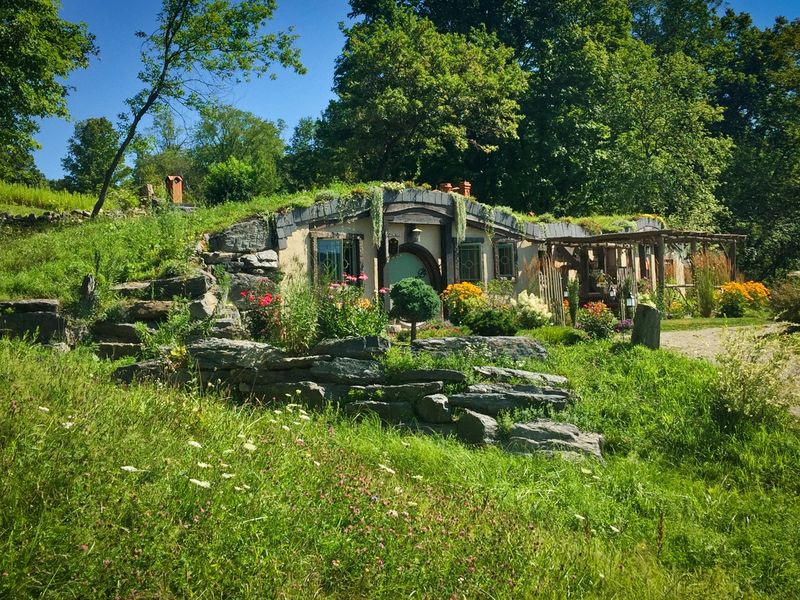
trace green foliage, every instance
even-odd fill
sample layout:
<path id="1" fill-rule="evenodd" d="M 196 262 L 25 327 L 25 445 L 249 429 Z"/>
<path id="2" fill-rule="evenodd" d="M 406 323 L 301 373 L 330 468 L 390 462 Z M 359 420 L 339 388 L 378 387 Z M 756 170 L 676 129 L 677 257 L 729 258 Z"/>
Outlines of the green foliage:
<path id="1" fill-rule="evenodd" d="M 478 335 L 490 336 L 503 335 L 514 335 L 519 328 L 519 323 L 517 312 L 511 307 L 492 307 L 481 310 L 476 310 L 468 313 L 462 322 L 474 333 Z"/>
<path id="2" fill-rule="evenodd" d="M 736 431 L 745 428 L 757 428 L 763 424 L 772 425 L 786 417 L 786 407 L 800 404 L 800 388 L 786 383 L 794 379 L 790 364 L 793 350 L 789 342 L 781 337 L 770 337 L 753 333 L 740 334 L 729 334 L 725 340 L 723 352 L 717 358 L 720 367 L 716 385 L 717 397 L 713 407 L 714 418 L 723 429 Z"/>
<path id="3" fill-rule="evenodd" d="M 373 234 L 373 243 L 377 249 L 383 243 L 383 231 L 384 193 L 382 188 L 378 187 L 374 187 L 370 189 L 370 212 Z"/>
<path id="4" fill-rule="evenodd" d="M 81 350 L 62 356 L 20 343 L 0 342 L 0 432 L 13 443 L 0 445 L 4 476 L 0 480 L 0 573 L 0 595 L 15 598 L 48 595 L 60 597 L 198 595 L 256 598 L 285 596 L 391 597 L 402 595 L 479 597 L 489 588 L 499 597 L 577 597 L 661 599 L 667 589 L 676 597 L 793 597 L 800 568 L 800 506 L 797 471 L 800 443 L 797 427 L 784 422 L 738 435 L 721 434 L 711 418 L 713 365 L 664 352 L 599 343 L 553 348 L 551 360 L 531 367 L 569 376 L 580 399 L 559 417 L 606 436 L 605 462 L 567 461 L 554 457 L 518 457 L 493 448 L 470 449 L 451 439 L 413 435 L 368 421 L 356 424 L 329 411 L 302 418 L 278 399 L 267 407 L 233 406 L 224 395 L 152 385 L 114 386 L 107 379 L 112 366 Z M 406 363 L 434 361 L 404 352 Z M 137 577 L 131 561 L 147 569 L 148 577 Z"/>
<path id="5" fill-rule="evenodd" d="M 570 346 L 582 342 L 590 341 L 590 336 L 586 331 L 567 326 L 553 325 L 531 329 L 519 330 L 515 335 L 530 337 L 547 344 L 556 344 Z"/>
<path id="6" fill-rule="evenodd" d="M 202 108 L 200 122 L 194 132 L 192 153 L 196 168 L 201 172 L 208 171 L 209 175 L 215 164 L 228 162 L 233 158 L 252 167 L 250 189 L 254 195 L 267 195 L 275 193 L 281 186 L 280 165 L 284 147 L 281 137 L 282 123 L 276 125 L 253 114 L 227 105 L 210 105 Z M 207 189 L 208 201 L 216 201 L 214 194 Z"/>
<path id="7" fill-rule="evenodd" d="M 37 185 L 42 184 L 42 178 L 32 160 L 31 151 L 39 146 L 32 136 L 39 130 L 38 120 L 53 116 L 65 118 L 69 116 L 66 100 L 69 89 L 66 80 L 69 74 L 76 69 L 88 66 L 89 57 L 97 52 L 92 36 L 84 23 L 76 24 L 59 18 L 59 2 L 51 0 L 14 0 L 0 4 L 0 121 L 0 180 Z"/>
<path id="8" fill-rule="evenodd" d="M 355 178 L 393 180 L 439 177 L 446 165 L 456 164 L 469 155 L 484 157 L 495 150 L 499 140 L 515 138 L 520 116 L 517 98 L 524 88 L 526 77 L 514 59 L 512 51 L 500 44 L 495 36 L 477 29 L 465 36 L 439 33 L 432 22 L 402 10 L 389 22 L 382 20 L 359 22 L 344 31 L 347 41 L 336 66 L 334 90 L 339 97 L 330 103 L 318 127 L 318 135 L 330 154 L 335 175 L 347 179 Z"/>
<path id="9" fill-rule="evenodd" d="M 388 317 L 383 307 L 383 299 L 377 296 L 371 300 L 365 298 L 363 288 L 357 281 L 334 283 L 322 288 L 318 291 L 319 299 L 318 312 L 319 316 L 318 325 L 319 333 L 321 338 L 340 338 L 352 336 L 385 336 Z"/>
<path id="10" fill-rule="evenodd" d="M 401 280 L 393 285 L 390 292 L 390 296 L 392 304 L 391 316 L 415 323 L 420 321 L 424 321 L 434 318 L 439 315 L 441 308 L 441 302 L 434 289 L 422 280 L 417 278 L 410 277 Z"/>
<path id="11" fill-rule="evenodd" d="M 173 352 L 172 356 L 182 356 L 185 351 L 185 343 L 193 336 L 201 336 L 208 328 L 211 322 L 197 321 L 193 320 L 189 312 L 188 301 L 176 298 L 166 320 L 156 329 L 151 329 L 141 322 L 135 324 L 142 343 L 142 355 L 147 358 L 154 358 L 163 357 L 167 347 Z"/>
<path id="12" fill-rule="evenodd" d="M 771 304 L 776 318 L 794 323 L 800 324 L 800 277 L 796 277 L 784 281 L 773 287 L 771 294 Z"/>
<path id="13" fill-rule="evenodd" d="M 578 323 L 577 317 L 580 301 L 580 283 L 578 279 L 572 279 L 568 281 L 567 286 L 570 321 L 573 327 L 576 327 Z"/>
<path id="14" fill-rule="evenodd" d="M 281 336 L 283 344 L 291 353 L 300 354 L 307 351 L 319 339 L 319 306 L 316 293 L 308 280 L 287 278 L 282 281 L 280 285 L 281 309 L 280 316 Z"/>
<path id="15" fill-rule="evenodd" d="M 614 327 L 616 320 L 613 314 L 604 303 L 599 302 L 590 302 L 578 310 L 577 317 L 577 327 L 584 331 L 593 339 L 602 339 L 609 338 L 614 332 Z"/>
<path id="16" fill-rule="evenodd" d="M 211 204 L 217 204 L 227 202 L 242 202 L 254 197 L 256 190 L 256 176 L 255 169 L 250 165 L 232 156 L 223 162 L 212 164 L 205 179 L 205 193 L 206 201 Z"/>
<path id="17" fill-rule="evenodd" d="M 448 337 L 458 337 L 471 335 L 471 330 L 465 326 L 449 326 L 442 322 L 429 322 L 417 329 L 417 339 Z M 403 342 L 410 341 L 410 330 L 402 330 L 396 334 L 396 340 Z"/>
<path id="18" fill-rule="evenodd" d="M 451 199 L 453 208 L 453 235 L 456 245 L 464 241 L 466 234 L 466 200 L 464 196 L 450 191 L 449 195 Z"/>
<path id="19" fill-rule="evenodd" d="M 102 185 L 105 172 L 113 159 L 119 142 L 118 135 L 112 123 L 104 117 L 87 119 L 79 122 L 75 125 L 74 134 L 68 141 L 68 149 L 67 154 L 62 160 L 62 165 L 65 171 L 65 183 L 67 191 L 89 194 L 96 194 Z M 119 169 L 112 183 L 116 186 L 126 174 L 124 169 Z"/>
<path id="20" fill-rule="evenodd" d="M 164 0 L 157 18 L 158 27 L 151 35 L 138 31 L 137 36 L 143 39 L 141 55 L 142 68 L 137 75 L 144 87 L 126 102 L 129 112 L 121 115 L 126 131 L 114 160 L 107 170 L 98 200 L 93 210 L 95 215 L 102 209 L 110 182 L 143 117 L 156 107 L 175 101 L 193 108 L 201 108 L 207 105 L 205 99 L 210 88 L 235 79 L 249 80 L 252 75 L 260 76 L 268 72 L 273 63 L 304 73 L 297 49 L 293 47 L 294 35 L 286 32 L 266 33 L 263 28 L 272 18 L 276 6 L 274 0 L 183 0 L 179 2 Z"/>

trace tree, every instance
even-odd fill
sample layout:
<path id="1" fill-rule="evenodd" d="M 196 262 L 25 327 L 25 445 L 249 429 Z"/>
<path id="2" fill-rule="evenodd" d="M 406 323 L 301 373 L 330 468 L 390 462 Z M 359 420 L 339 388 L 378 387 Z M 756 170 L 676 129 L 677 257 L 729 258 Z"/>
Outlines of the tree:
<path id="1" fill-rule="evenodd" d="M 68 191 L 84 193 L 97 193 L 102 185 L 105 173 L 114 156 L 119 142 L 118 135 L 112 123 L 104 117 L 87 119 L 76 124 L 73 135 L 68 142 L 68 153 L 61 161 L 66 174 L 64 179 Z M 113 184 L 117 183 L 121 176 L 118 169 Z"/>
<path id="2" fill-rule="evenodd" d="M 212 204 L 217 204 L 227 202 L 240 202 L 249 199 L 255 192 L 257 173 L 252 166 L 231 155 L 226 161 L 214 164 L 210 166 L 205 182 L 206 191 L 205 195 L 208 202 Z"/>
<path id="3" fill-rule="evenodd" d="M 138 31 L 137 36 L 145 39 L 141 56 L 143 67 L 138 77 L 145 87 L 127 102 L 130 113 L 125 116 L 126 132 L 107 172 L 92 215 L 97 215 L 102 208 L 115 171 L 134 137 L 142 118 L 158 104 L 180 103 L 193 108 L 203 106 L 208 88 L 240 77 L 247 80 L 252 74 L 263 75 L 274 62 L 303 73 L 298 50 L 292 46 L 295 36 L 288 32 L 264 33 L 261 28 L 271 19 L 276 8 L 276 0 L 162 0 L 162 8 L 158 16 L 158 29 L 150 35 Z"/>
<path id="4" fill-rule="evenodd" d="M 294 130 L 283 160 L 283 168 L 287 181 L 287 187 L 293 191 L 309 189 L 323 182 L 325 178 L 323 152 L 318 143 L 318 121 L 310 117 L 305 117 L 300 119 Z"/>
<path id="5" fill-rule="evenodd" d="M 434 318 L 441 312 L 441 301 L 433 288 L 422 280 L 414 277 L 410 277 L 400 280 L 391 287 L 390 296 L 392 303 L 391 316 L 411 322 L 411 341 L 416 340 L 417 323 Z"/>
<path id="6" fill-rule="evenodd" d="M 407 11 L 398 11 L 390 23 L 383 19 L 358 24 L 345 31 L 347 39 L 343 54 L 337 61 L 334 90 L 339 96 L 327 107 L 320 128 L 320 139 L 338 167 L 337 174 L 346 178 L 403 180 L 418 177 L 425 165 L 447 160 L 460 164 L 468 152 L 492 153 L 500 140 L 515 137 L 520 117 L 516 98 L 525 89 L 525 75 L 513 59 L 513 52 L 500 44 L 495 36 L 476 30 L 468 35 L 439 33 L 431 21 L 419 18 Z"/>
<path id="7" fill-rule="evenodd" d="M 94 38 L 87 30 L 86 25 L 70 23 L 58 17 L 59 2 L 52 0 L 6 0 L 0 4 L 0 178 L 13 181 L 33 179 L 39 181 L 43 179 L 33 165 L 31 150 L 38 147 L 32 136 L 38 131 L 37 119 L 51 116 L 68 117 L 66 99 L 69 89 L 62 80 L 72 71 L 88 65 L 89 57 L 97 52 L 93 42 Z"/>
<path id="8" fill-rule="evenodd" d="M 194 147 L 193 152 L 197 166 L 202 171 L 208 171 L 212 165 L 223 163 L 232 158 L 247 164 L 253 169 L 254 173 L 250 191 L 255 194 L 268 195 L 278 190 L 281 184 L 280 167 L 284 149 L 284 144 L 280 136 L 284 123 L 274 124 L 249 112 L 225 105 L 210 105 L 201 109 L 201 120 L 194 133 Z"/>
<path id="9" fill-rule="evenodd" d="M 714 228 L 722 207 L 714 193 L 731 154 L 732 142 L 725 136 L 712 134 L 711 128 L 722 119 L 722 110 L 709 102 L 706 91 L 712 84 L 711 79 L 701 66 L 681 52 L 655 57 L 651 48 L 636 40 L 631 40 L 609 55 L 607 63 L 607 93 L 598 108 L 599 120 L 609 127 L 608 139 L 597 153 L 597 167 L 590 194 L 605 210 L 629 214 L 640 212 L 669 215 L 671 224 L 692 229 Z"/>

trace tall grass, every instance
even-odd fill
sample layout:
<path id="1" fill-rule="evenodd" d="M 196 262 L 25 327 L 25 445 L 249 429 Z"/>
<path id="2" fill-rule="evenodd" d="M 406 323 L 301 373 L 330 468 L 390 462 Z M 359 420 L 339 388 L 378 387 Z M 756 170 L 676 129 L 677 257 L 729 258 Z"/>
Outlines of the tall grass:
<path id="1" fill-rule="evenodd" d="M 19 184 L 7 183 L 0 180 L 0 204 L 23 206 L 53 211 L 91 210 L 97 198 L 91 195 L 74 193 L 63 191 L 53 191 L 46 188 L 31 187 Z"/>
<path id="2" fill-rule="evenodd" d="M 497 449 L 473 450 L 446 439 L 421 437 L 382 428 L 373 420 L 355 424 L 332 412 L 305 416 L 284 406 L 252 407 L 230 405 L 223 396 L 145 385 L 122 389 L 108 383 L 109 366 L 80 351 L 60 356 L 16 342 L 0 343 L 0 597 L 188 597 L 337 597 L 649 598 L 794 597 L 800 572 L 800 444 L 797 429 L 786 425 L 732 437 L 715 432 L 708 419 L 712 366 L 667 354 L 595 343 L 559 350 L 542 368 L 570 375 L 581 399 L 566 417 L 607 435 L 606 463 L 508 455 Z"/>
<path id="3" fill-rule="evenodd" d="M 731 267 L 729 259 L 721 252 L 702 250 L 693 254 L 691 261 L 692 266 L 691 275 L 697 297 L 700 316 L 707 318 L 712 316 L 716 305 L 715 290 L 717 286 L 730 280 Z"/>

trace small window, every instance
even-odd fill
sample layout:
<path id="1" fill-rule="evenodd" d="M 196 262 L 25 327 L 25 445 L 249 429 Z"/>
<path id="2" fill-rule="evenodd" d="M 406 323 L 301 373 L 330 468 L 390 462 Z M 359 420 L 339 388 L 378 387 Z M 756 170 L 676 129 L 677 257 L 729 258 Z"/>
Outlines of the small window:
<path id="1" fill-rule="evenodd" d="M 515 280 L 517 276 L 516 263 L 516 244 L 513 242 L 499 242 L 496 246 L 496 268 L 495 279 Z"/>
<path id="2" fill-rule="evenodd" d="M 345 275 L 358 276 L 360 272 L 359 244 L 357 239 L 349 238 L 345 239 L 317 239 L 317 259 L 318 279 L 330 282 L 343 280 Z"/>
<path id="3" fill-rule="evenodd" d="M 477 283 L 482 281 L 481 265 L 482 261 L 481 250 L 481 244 L 477 243 L 467 243 L 459 245 L 459 270 L 460 280 L 468 282 Z"/>

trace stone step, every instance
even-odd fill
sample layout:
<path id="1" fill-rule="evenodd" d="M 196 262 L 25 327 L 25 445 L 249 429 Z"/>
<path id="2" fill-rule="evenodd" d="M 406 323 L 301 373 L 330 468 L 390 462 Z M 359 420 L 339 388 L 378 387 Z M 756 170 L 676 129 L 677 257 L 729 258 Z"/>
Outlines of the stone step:
<path id="1" fill-rule="evenodd" d="M 28 311 L 8 313 L 0 312 L 0 330 L 12 337 L 27 337 L 41 343 L 47 343 L 55 339 L 65 340 L 68 336 L 65 318 L 53 312 L 44 312 Z"/>
<path id="2" fill-rule="evenodd" d="M 435 338 L 419 339 L 412 342 L 411 347 L 413 351 L 421 351 L 440 356 L 464 354 L 474 354 L 487 355 L 495 360 L 504 357 L 516 360 L 538 359 L 543 361 L 547 356 L 547 350 L 538 342 L 530 338 L 519 336 L 463 336 L 461 337 Z"/>
<path id="3" fill-rule="evenodd" d="M 490 366 L 475 366 L 473 369 L 475 373 L 493 381 L 506 382 L 517 380 L 521 380 L 555 386 L 563 386 L 568 384 L 568 378 L 561 376 L 518 369 Z"/>
<path id="4" fill-rule="evenodd" d="M 414 402 L 432 394 L 436 394 L 442 390 L 444 382 L 438 381 L 433 382 L 426 382 L 391 385 L 376 384 L 364 386 L 353 385 L 351 388 L 357 396 L 361 395 L 364 399 L 375 400 L 385 402 L 398 402 L 403 401 Z"/>
<path id="5" fill-rule="evenodd" d="M 138 356 L 141 351 L 141 344 L 116 342 L 101 342 L 97 344 L 97 349 L 96 353 L 100 358 L 116 360 L 116 359 L 134 356 Z"/>
<path id="6" fill-rule="evenodd" d="M 574 425 L 567 423 L 559 423 L 546 419 L 540 419 L 527 423 L 516 423 L 510 431 L 506 449 L 513 452 L 525 454 L 530 454 L 538 452 L 564 452 L 590 455 L 602 460 L 603 435 L 590 432 L 583 432 Z"/>
<path id="7" fill-rule="evenodd" d="M 53 299 L 23 299 L 25 300 L 5 301 L 0 301 L 0 313 L 58 313 L 60 306 L 59 300 Z"/>

